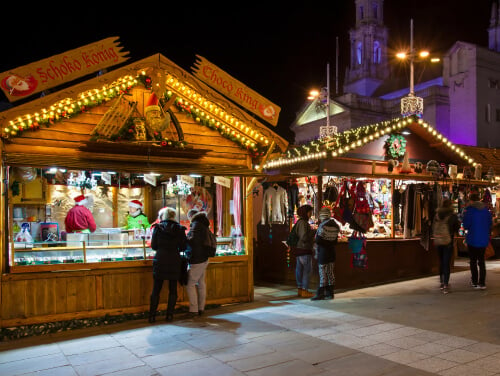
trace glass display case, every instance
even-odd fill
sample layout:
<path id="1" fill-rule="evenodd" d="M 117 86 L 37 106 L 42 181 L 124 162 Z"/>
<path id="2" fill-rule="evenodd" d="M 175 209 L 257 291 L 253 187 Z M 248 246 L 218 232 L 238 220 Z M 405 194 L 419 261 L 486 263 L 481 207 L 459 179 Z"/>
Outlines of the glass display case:
<path id="1" fill-rule="evenodd" d="M 152 260 L 156 252 L 150 248 L 150 238 L 137 238 L 133 231 L 119 231 L 114 232 L 87 234 L 83 233 L 73 234 L 67 234 L 67 241 L 39 242 L 35 241 L 29 242 L 16 242 L 12 243 L 14 259 L 13 266 L 57 264 L 92 263 L 143 260 Z M 216 256 L 226 256 L 245 255 L 244 237 L 218 237 Z"/>
<path id="2" fill-rule="evenodd" d="M 245 255 L 246 253 L 244 243 L 244 237 L 240 236 L 233 237 L 217 237 L 217 243 L 216 256 L 224 256 Z"/>

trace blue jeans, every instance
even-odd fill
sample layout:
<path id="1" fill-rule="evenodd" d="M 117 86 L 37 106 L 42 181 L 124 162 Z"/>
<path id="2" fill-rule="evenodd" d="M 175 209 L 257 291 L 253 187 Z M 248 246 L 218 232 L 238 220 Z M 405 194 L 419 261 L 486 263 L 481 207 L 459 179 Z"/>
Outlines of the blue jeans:
<path id="1" fill-rule="evenodd" d="M 310 276 L 312 269 L 312 255 L 302 255 L 296 257 L 296 272 L 295 270 L 297 284 L 298 288 L 307 289 L 309 288 L 309 282 Z"/>
<path id="2" fill-rule="evenodd" d="M 446 245 L 438 245 L 437 248 L 439 259 L 440 283 L 445 284 L 443 285 L 448 285 L 450 276 L 450 266 L 451 258 L 453 250 L 453 243 Z"/>

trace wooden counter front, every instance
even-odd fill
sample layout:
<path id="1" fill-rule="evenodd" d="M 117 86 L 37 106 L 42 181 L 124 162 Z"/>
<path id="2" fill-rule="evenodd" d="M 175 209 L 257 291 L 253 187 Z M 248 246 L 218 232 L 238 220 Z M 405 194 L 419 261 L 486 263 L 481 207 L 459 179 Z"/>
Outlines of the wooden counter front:
<path id="1" fill-rule="evenodd" d="M 113 262 L 86 264 L 68 264 L 72 269 L 61 270 L 61 265 L 47 265 L 17 266 L 16 273 L 2 274 L 2 298 L 0 327 L 6 327 L 111 315 L 149 311 L 149 298 L 153 287 L 152 260 Z M 207 271 L 207 304 L 217 304 L 252 301 L 253 297 L 249 288 L 248 256 L 219 256 L 210 259 Z M 185 287 L 178 285 L 178 304 L 187 306 L 188 300 Z M 168 296 L 168 284 L 163 285 L 159 310 L 165 310 Z M 29 272 L 22 272 L 22 268 L 29 269 Z"/>
<path id="2" fill-rule="evenodd" d="M 432 248 L 428 251 L 421 246 L 419 239 L 368 239 L 367 243 L 368 265 L 366 269 L 351 268 L 351 253 L 346 242 L 339 242 L 336 246 L 335 276 L 337 289 L 348 289 L 357 288 L 399 280 L 431 275 L 439 273 L 437 252 Z M 256 279 L 264 282 L 281 283 L 289 285 L 296 285 L 295 276 L 295 258 L 282 243 L 277 231 L 273 227 L 273 234 L 272 241 L 266 242 L 258 242 L 254 248 L 256 257 L 255 270 Z M 313 270 L 310 283 L 310 289 L 315 289 L 319 284 L 318 267 L 316 262 L 313 258 Z"/>

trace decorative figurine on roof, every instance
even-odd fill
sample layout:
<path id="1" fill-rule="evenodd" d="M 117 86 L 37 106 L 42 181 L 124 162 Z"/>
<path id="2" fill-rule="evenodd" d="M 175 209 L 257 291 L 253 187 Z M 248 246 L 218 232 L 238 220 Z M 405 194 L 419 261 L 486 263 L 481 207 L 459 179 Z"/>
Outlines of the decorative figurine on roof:
<path id="1" fill-rule="evenodd" d="M 140 141 L 145 141 L 147 138 L 145 124 L 141 119 L 134 119 L 134 134 L 135 140 Z"/>
<path id="2" fill-rule="evenodd" d="M 427 164 L 426 168 L 427 172 L 435 176 L 436 178 L 439 174 L 440 168 L 440 166 L 438 162 L 434 160 L 430 160 Z"/>
<path id="3" fill-rule="evenodd" d="M 469 166 L 465 166 L 467 167 L 464 167 L 463 172 L 463 178 L 466 179 L 471 179 L 472 177 L 472 172 Z"/>
<path id="4" fill-rule="evenodd" d="M 444 178 L 448 177 L 448 173 L 447 170 L 446 165 L 445 163 L 441 163 L 440 166 L 440 171 L 439 176 L 440 178 Z"/>
<path id="5" fill-rule="evenodd" d="M 410 173 L 412 172 L 411 167 L 409 162 L 408 151 L 405 151 L 402 166 L 400 172 L 401 173 Z"/>
<path id="6" fill-rule="evenodd" d="M 495 171 L 493 167 L 490 167 L 487 174 L 487 178 L 489 181 L 493 181 L 495 178 Z"/>
<path id="7" fill-rule="evenodd" d="M 450 164 L 448 167 L 448 172 L 449 176 L 453 179 L 456 179 L 458 174 L 457 169 L 457 165 Z"/>
<path id="8" fill-rule="evenodd" d="M 145 107 L 144 114 L 145 114 L 146 122 L 149 127 L 151 131 L 160 133 L 166 130 L 170 123 L 170 115 L 167 113 L 163 114 L 163 112 L 159 104 L 158 98 L 154 92 L 152 92 Z"/>
<path id="9" fill-rule="evenodd" d="M 395 159 L 392 159 L 388 161 L 388 172 L 392 173 L 395 167 L 397 167 L 399 165 L 399 161 Z"/>
<path id="10" fill-rule="evenodd" d="M 477 163 L 474 168 L 474 176 L 476 180 L 481 180 L 482 178 L 482 165 L 479 163 Z"/>

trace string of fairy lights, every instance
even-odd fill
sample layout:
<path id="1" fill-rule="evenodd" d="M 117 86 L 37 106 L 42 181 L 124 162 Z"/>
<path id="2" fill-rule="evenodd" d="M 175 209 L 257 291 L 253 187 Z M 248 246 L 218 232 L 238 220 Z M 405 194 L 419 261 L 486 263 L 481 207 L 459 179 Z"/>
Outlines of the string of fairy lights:
<path id="1" fill-rule="evenodd" d="M 174 94 L 173 90 L 178 96 L 175 101 L 177 107 L 190 113 L 196 121 L 213 129 L 218 130 L 220 134 L 230 139 L 239 143 L 243 146 L 256 152 L 263 152 L 263 147 L 269 145 L 269 139 L 262 134 L 234 116 L 228 113 L 222 108 L 216 104 L 210 101 L 189 86 L 181 82 L 169 74 L 165 82 L 170 89 L 164 94 L 168 99 Z"/>
<path id="2" fill-rule="evenodd" d="M 129 90 L 134 86 L 138 84 L 138 80 L 129 75 L 119 78 L 115 81 L 98 89 L 87 90 L 79 94 L 76 99 L 70 98 L 63 99 L 46 108 L 41 109 L 40 111 L 33 114 L 26 114 L 9 121 L 9 125 L 2 129 L 1 137 L 6 138 L 13 137 L 26 130 L 34 130 L 39 129 L 42 125 L 49 126 L 54 123 L 65 118 L 70 118 L 84 111 L 89 108 L 94 107 L 112 99 Z"/>
<path id="3" fill-rule="evenodd" d="M 187 84 L 180 81 L 174 76 L 167 74 L 166 79 L 166 84 L 169 88 L 164 95 L 167 100 L 172 96 L 176 94 L 175 104 L 179 110 L 192 117 L 196 122 L 219 132 L 222 136 L 231 140 L 236 143 L 242 148 L 251 151 L 254 157 L 263 155 L 270 143 L 268 137 L 231 114 L 222 107 L 207 99 Z M 26 114 L 9 121 L 7 126 L 3 127 L 0 137 L 5 139 L 17 136 L 28 130 L 36 130 L 43 126 L 48 127 L 61 120 L 70 118 L 91 108 L 99 105 L 129 91 L 139 83 L 146 84 L 146 74 L 143 70 L 136 78 L 129 75 L 119 78 L 113 82 L 98 89 L 87 90 L 77 95 L 76 99 L 72 98 L 66 98 L 55 103 L 51 106 L 33 114 Z"/>
<path id="4" fill-rule="evenodd" d="M 401 130 L 405 128 L 412 123 L 416 123 L 426 130 L 431 135 L 435 137 L 436 141 L 441 143 L 459 156 L 467 163 L 475 167 L 477 163 L 459 147 L 454 144 L 429 124 L 417 116 L 414 115 L 402 118 L 397 118 L 359 127 L 342 132 L 335 135 L 312 141 L 308 143 L 289 150 L 278 158 L 267 161 L 264 166 L 265 169 L 273 169 L 285 166 L 290 166 L 310 161 L 331 158 L 340 157 L 352 150 L 362 146 L 379 138 Z"/>

